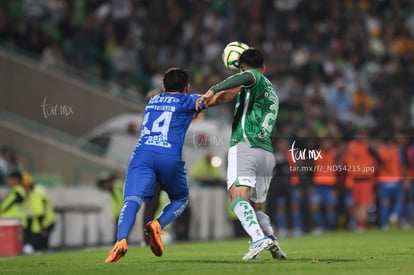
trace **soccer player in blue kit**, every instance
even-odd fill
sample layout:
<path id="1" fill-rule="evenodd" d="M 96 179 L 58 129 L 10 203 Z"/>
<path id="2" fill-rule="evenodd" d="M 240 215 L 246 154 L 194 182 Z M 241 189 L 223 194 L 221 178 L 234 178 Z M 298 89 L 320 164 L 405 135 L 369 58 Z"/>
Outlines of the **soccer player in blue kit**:
<path id="1" fill-rule="evenodd" d="M 124 205 L 120 213 L 117 231 L 117 241 L 104 262 L 119 262 L 128 250 L 127 239 L 130 231 L 135 222 L 136 215 L 144 202 L 150 201 L 153 195 L 155 182 L 157 180 L 163 190 L 167 192 L 170 202 L 166 205 L 158 218 L 147 223 L 145 227 L 145 231 L 149 238 L 151 250 L 157 256 L 163 256 L 163 245 L 161 239 L 161 229 L 176 219 L 185 209 L 189 201 L 189 194 L 184 163 L 182 159 L 182 149 L 186 132 L 196 112 L 196 103 L 200 96 L 195 94 L 188 94 L 189 86 L 189 77 L 187 72 L 180 68 L 171 68 L 165 74 L 163 80 L 163 93 L 153 96 L 149 101 L 146 107 L 141 130 L 141 135 L 132 154 L 126 176 L 124 191 Z"/>

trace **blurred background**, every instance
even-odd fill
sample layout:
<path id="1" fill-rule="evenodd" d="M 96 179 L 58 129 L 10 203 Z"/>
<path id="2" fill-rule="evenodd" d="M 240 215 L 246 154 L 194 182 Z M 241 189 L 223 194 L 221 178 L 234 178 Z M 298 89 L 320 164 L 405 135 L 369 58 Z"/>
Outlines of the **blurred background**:
<path id="1" fill-rule="evenodd" d="M 0 199 L 8 196 L 7 175 L 17 169 L 30 172 L 36 185 L 45 186 L 57 213 L 55 226 L 51 233 L 50 247 L 55 248 L 112 244 L 116 203 L 113 188 L 122 183 L 129 156 L 136 143 L 147 95 L 161 88 L 163 72 L 170 67 L 184 67 L 190 72 L 192 92 L 203 93 L 212 85 L 232 74 L 222 65 L 221 52 L 227 43 L 237 40 L 263 50 L 266 62 L 266 75 L 276 87 L 280 102 L 280 108 L 274 136 L 277 158 L 283 169 L 275 169 L 274 186 L 286 183 L 282 190 L 270 190 L 267 209 L 282 237 L 297 236 L 334 230 L 363 230 L 368 227 L 386 229 L 395 227 L 408 228 L 413 224 L 414 170 L 413 128 L 414 124 L 414 1 L 406 0 L 314 0 L 262 0 L 242 1 L 150 0 L 0 0 L 0 144 L 2 151 L 0 162 Z M 187 164 L 192 200 L 189 212 L 169 230 L 172 240 L 208 240 L 240 236 L 241 232 L 228 213 L 225 187 L 226 155 L 231 127 L 233 103 L 206 111 L 202 118 L 193 123 L 186 138 L 183 154 Z M 344 165 L 350 168 L 332 173 L 333 196 L 324 199 L 316 194 L 315 187 L 325 185 L 311 168 L 316 164 L 332 170 Z M 300 150 L 335 150 L 331 162 L 319 163 L 311 159 L 292 164 L 289 150 L 295 146 Z M 386 170 L 389 162 L 398 164 L 385 175 L 394 178 L 399 188 L 396 196 L 384 197 L 380 195 L 381 171 Z M 354 188 L 357 179 L 364 178 L 372 192 L 372 200 L 360 199 L 361 187 Z M 130 236 L 134 243 L 145 243 L 142 231 L 144 214 L 140 212 L 135 233 Z M 385 146 L 393 147 L 397 157 L 388 160 L 392 150 L 382 153 Z M 355 165 L 368 168 L 359 176 Z M 208 201 L 216 201 L 212 210 L 208 208 Z"/>

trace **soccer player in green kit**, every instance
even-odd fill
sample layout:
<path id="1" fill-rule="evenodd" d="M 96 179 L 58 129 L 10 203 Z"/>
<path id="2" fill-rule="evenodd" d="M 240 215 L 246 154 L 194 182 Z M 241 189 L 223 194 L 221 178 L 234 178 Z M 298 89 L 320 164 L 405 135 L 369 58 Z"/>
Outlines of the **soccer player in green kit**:
<path id="1" fill-rule="evenodd" d="M 275 259 L 287 259 L 286 255 L 281 248 L 275 236 L 268 216 L 262 211 L 271 180 L 272 170 L 275 164 L 271 136 L 277 117 L 279 105 L 279 101 L 274 88 L 270 81 L 263 74 L 265 68 L 263 54 L 257 49 L 251 48 L 244 51 L 239 58 L 241 72 L 233 75 L 211 87 L 200 101 L 206 108 L 231 101 L 237 94 L 237 101 L 234 112 L 230 148 L 228 154 L 227 186 L 231 201 L 230 207 L 240 221 L 243 227 L 253 240 L 248 251 L 244 256 L 242 260 L 251 260 L 259 257 L 264 251 L 269 250 Z"/>

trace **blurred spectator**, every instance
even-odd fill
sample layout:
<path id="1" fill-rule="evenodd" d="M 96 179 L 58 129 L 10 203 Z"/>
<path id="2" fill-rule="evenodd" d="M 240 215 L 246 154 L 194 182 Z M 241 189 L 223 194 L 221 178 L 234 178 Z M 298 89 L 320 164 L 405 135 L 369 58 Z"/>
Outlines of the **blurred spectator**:
<path id="1" fill-rule="evenodd" d="M 35 251 L 43 251 L 48 250 L 50 234 L 54 227 L 57 217 L 50 198 L 45 188 L 35 183 L 33 176 L 27 172 L 23 172 L 22 179 L 22 183 L 27 195 L 24 205 L 24 209 L 27 217 L 27 226 L 24 233 L 24 241 L 26 248 L 29 244 Z"/>
<path id="2" fill-rule="evenodd" d="M 49 68 L 58 69 L 63 69 L 64 65 L 64 58 L 58 41 L 55 41 L 44 49 L 42 53 L 42 63 L 45 67 Z"/>
<path id="3" fill-rule="evenodd" d="M 223 186 L 223 176 L 220 168 L 214 162 L 213 156 L 211 154 L 207 154 L 201 159 L 195 163 L 190 174 L 190 178 L 197 181 L 201 184 L 207 186 Z"/>
<path id="4" fill-rule="evenodd" d="M 69 3 L 65 0 L 48 0 L 47 2 L 48 16 L 50 16 L 51 21 L 55 23 L 59 23 L 62 22 L 66 15 Z"/>
<path id="5" fill-rule="evenodd" d="M 190 206 L 197 203 L 202 212 L 199 214 L 209 226 L 209 231 L 203 229 L 202 238 L 208 238 L 216 234 L 218 227 L 218 219 L 225 218 L 223 212 L 226 203 L 223 199 L 222 195 L 226 185 L 224 179 L 223 174 L 220 168 L 221 160 L 209 153 L 208 153 L 197 161 L 193 166 L 189 176 L 191 180 L 200 186 L 207 189 L 202 201 L 190 201 Z M 174 222 L 174 228 L 177 235 L 177 223 L 181 223 L 183 229 L 186 228 L 188 233 L 189 225 L 189 214 L 187 214 L 188 220 L 184 220 L 181 216 Z M 182 213 L 186 215 L 186 212 Z M 236 229 L 235 225 L 233 228 Z"/>
<path id="6" fill-rule="evenodd" d="M 311 200 L 311 208 L 314 221 L 316 226 L 313 233 L 317 235 L 325 231 L 331 231 L 335 229 L 336 225 L 336 215 L 338 199 L 338 176 L 335 168 L 338 163 L 337 160 L 337 153 L 335 147 L 334 140 L 330 137 L 321 139 L 321 144 L 319 148 L 314 151 L 316 152 L 320 152 L 320 157 L 315 154 L 314 161 L 314 165 L 315 169 L 312 180 L 313 182 Z"/>
<path id="7" fill-rule="evenodd" d="M 115 228 L 117 228 L 117 226 L 119 215 L 124 203 L 123 196 L 123 187 L 119 180 L 118 181 L 117 175 L 113 173 L 104 172 L 99 175 L 97 182 L 97 187 L 102 190 L 110 193 L 112 198 L 113 216 Z M 114 238 L 116 238 L 116 231 L 114 234 Z"/>
<path id="8" fill-rule="evenodd" d="M 374 189 L 376 165 L 376 154 L 367 142 L 368 134 L 364 131 L 360 131 L 356 137 L 348 143 L 347 149 L 345 154 L 343 157 L 343 164 L 346 168 L 345 175 L 345 186 L 352 190 L 352 197 L 348 197 L 346 204 L 349 210 L 351 210 L 351 216 L 349 219 L 349 227 L 352 229 L 361 231 L 366 229 L 369 207 L 374 204 Z M 352 202 L 352 211 L 350 208 Z"/>
<path id="9" fill-rule="evenodd" d="M 371 112 L 373 108 L 373 102 L 371 97 L 361 86 L 353 93 L 352 100 L 352 108 L 353 112 L 351 116 L 351 120 L 354 125 L 361 129 L 372 129 L 376 126 L 376 122 Z"/>
<path id="10" fill-rule="evenodd" d="M 26 198 L 26 193 L 22 185 L 22 174 L 18 171 L 14 171 L 9 173 L 7 177 L 7 183 L 9 188 L 8 191 L 0 203 L 0 218 L 12 218 L 21 219 L 22 227 L 25 229 L 27 225 L 27 221 L 25 212 L 23 209 L 23 204 Z"/>
<path id="11" fill-rule="evenodd" d="M 320 75 L 317 75 L 313 77 L 312 82 L 309 83 L 305 88 L 305 96 L 309 98 L 315 96 L 315 94 L 318 94 L 323 97 L 326 98 L 328 91 L 326 84 L 323 81 Z"/>
<path id="12" fill-rule="evenodd" d="M 350 117 L 351 111 L 352 98 L 350 92 L 346 88 L 345 83 L 343 79 L 337 79 L 328 91 L 326 96 L 326 100 L 329 106 L 330 113 L 336 113 L 339 120 L 342 121 L 348 121 Z"/>
<path id="13" fill-rule="evenodd" d="M 28 18 L 41 18 L 45 16 L 47 7 L 45 1 L 41 0 L 23 0 L 23 8 L 24 16 Z"/>
<path id="14" fill-rule="evenodd" d="M 320 75 L 315 75 L 311 83 L 307 84 L 305 88 L 305 95 L 306 99 L 304 104 L 306 109 L 308 113 L 314 117 L 318 118 L 322 116 L 325 112 L 326 104 L 325 100 L 327 93 L 327 86 L 322 80 Z"/>
<path id="15" fill-rule="evenodd" d="M 35 18 L 30 21 L 27 29 L 23 36 L 24 36 L 24 42 L 23 46 L 25 49 L 38 55 L 42 54 L 44 48 L 45 48 L 49 41 L 47 41 L 43 31 L 41 28 L 41 21 L 37 18 Z"/>
<path id="16" fill-rule="evenodd" d="M 297 47 L 293 53 L 292 58 L 292 62 L 293 68 L 299 68 L 303 66 L 308 63 L 309 59 L 309 52 L 305 45 L 303 44 L 302 44 L 298 47 Z"/>
<path id="17" fill-rule="evenodd" d="M 311 117 L 316 118 L 320 118 L 324 114 L 326 107 L 325 100 L 322 94 L 322 90 L 316 89 L 310 93 L 305 102 L 305 106 L 304 106 Z"/>
<path id="18" fill-rule="evenodd" d="M 395 36 L 395 38 L 392 42 L 392 47 L 393 55 L 394 53 L 397 57 L 409 59 L 414 57 L 414 40 L 410 35 L 408 28 L 404 26 L 400 26 L 397 30 L 397 32 Z"/>
<path id="19" fill-rule="evenodd" d="M 273 3 L 273 4 L 277 10 L 284 12 L 286 12 L 293 11 L 297 6 L 301 0 L 274 0 Z"/>
<path id="20" fill-rule="evenodd" d="M 133 10 L 133 5 L 131 0 L 112 0 L 111 3 L 112 17 L 114 21 L 118 21 L 127 20 L 130 15 L 131 17 L 131 14 Z"/>
<path id="21" fill-rule="evenodd" d="M 18 165 L 17 155 L 13 148 L 7 146 L 3 146 L 1 150 L 0 161 L 0 186 L 5 185 L 6 183 L 6 178 L 8 174 L 21 168 L 19 164 Z"/>
<path id="22" fill-rule="evenodd" d="M 138 58 L 136 49 L 133 48 L 132 39 L 127 35 L 119 46 L 115 46 L 115 49 L 113 54 L 112 61 L 116 73 L 120 74 L 124 73 L 125 74 L 132 73 L 138 69 Z"/>
<path id="23" fill-rule="evenodd" d="M 361 87 L 358 87 L 356 91 L 353 92 L 352 101 L 352 106 L 353 110 L 357 112 L 362 109 L 368 112 L 372 111 L 373 106 L 373 102 L 372 99 L 365 89 Z"/>
<path id="24" fill-rule="evenodd" d="M 403 203 L 403 168 L 405 164 L 401 158 L 401 152 L 399 148 L 391 137 L 385 137 L 381 142 L 378 148 L 378 154 L 381 161 L 380 164 L 378 174 L 378 194 L 380 205 L 380 223 L 382 230 L 389 230 L 389 224 L 397 224 L 401 218 Z"/>

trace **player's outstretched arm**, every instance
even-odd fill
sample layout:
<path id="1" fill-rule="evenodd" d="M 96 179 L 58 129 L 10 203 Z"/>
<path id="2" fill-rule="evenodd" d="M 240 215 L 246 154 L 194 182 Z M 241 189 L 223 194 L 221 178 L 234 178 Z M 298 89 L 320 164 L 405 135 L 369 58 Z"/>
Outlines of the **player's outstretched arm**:
<path id="1" fill-rule="evenodd" d="M 227 103 L 233 100 L 236 95 L 241 91 L 242 86 L 239 86 L 234 88 L 225 90 L 217 93 L 213 95 L 210 101 L 206 104 L 206 108 L 218 105 Z"/>
<path id="2" fill-rule="evenodd" d="M 199 110 L 211 107 L 218 105 L 227 103 L 233 100 L 235 96 L 239 93 L 242 87 L 243 86 L 239 86 L 234 88 L 221 91 L 217 93 L 214 93 L 214 92 L 210 90 L 205 93 L 197 102 L 196 109 Z"/>
<path id="3" fill-rule="evenodd" d="M 231 101 L 234 97 L 240 90 L 242 86 L 248 87 L 255 84 L 256 80 L 254 74 L 249 71 L 245 71 L 235 74 L 216 84 L 211 87 L 208 91 L 202 98 L 200 101 L 202 104 L 198 104 L 197 107 L 210 107 L 216 105 L 225 103 Z M 215 96 L 216 94 L 221 94 L 216 99 Z"/>

